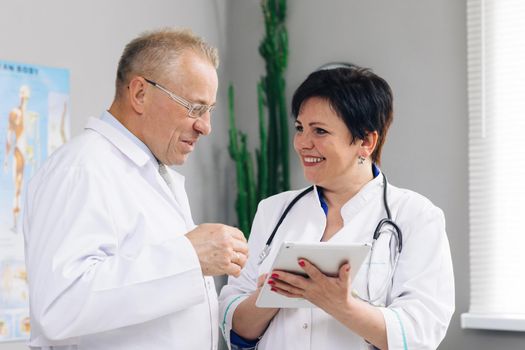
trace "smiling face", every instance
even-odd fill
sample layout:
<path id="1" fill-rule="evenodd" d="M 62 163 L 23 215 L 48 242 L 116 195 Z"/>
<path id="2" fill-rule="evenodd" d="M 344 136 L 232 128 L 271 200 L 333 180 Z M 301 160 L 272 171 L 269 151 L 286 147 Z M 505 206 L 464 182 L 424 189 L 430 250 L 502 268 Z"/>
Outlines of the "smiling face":
<path id="1" fill-rule="evenodd" d="M 164 92 L 158 88 L 145 82 L 146 88 L 145 92 L 143 120 L 142 140 L 148 147 L 158 160 L 167 165 L 178 165 L 183 164 L 196 145 L 198 138 L 202 135 L 208 135 L 211 131 L 211 114 L 207 112 L 199 118 L 189 118 L 188 109 L 173 100 Z M 192 51 L 185 51 L 178 59 L 174 69 L 168 70 L 167 74 L 158 78 L 156 82 L 172 92 L 192 103 L 211 105 L 215 104 L 218 85 L 217 73 L 212 63 Z"/>
<path id="2" fill-rule="evenodd" d="M 352 135 L 343 121 L 334 111 L 327 100 L 315 96 L 306 100 L 302 105 L 296 120 L 296 132 L 294 138 L 294 148 L 302 163 L 305 177 L 310 182 L 325 188 L 337 188 L 343 184 L 351 182 L 353 174 L 360 171 L 357 159 L 361 150 L 361 140 L 352 143 Z"/>

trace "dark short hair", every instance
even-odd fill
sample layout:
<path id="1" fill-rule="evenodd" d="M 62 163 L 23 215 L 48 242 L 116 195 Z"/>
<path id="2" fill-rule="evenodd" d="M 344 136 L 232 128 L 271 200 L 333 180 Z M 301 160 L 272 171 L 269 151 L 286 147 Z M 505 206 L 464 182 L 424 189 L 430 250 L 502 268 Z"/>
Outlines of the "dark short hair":
<path id="1" fill-rule="evenodd" d="M 302 104 L 310 98 L 315 97 L 326 99 L 335 112 L 344 122 L 352 136 L 352 143 L 357 139 L 363 139 L 369 132 L 378 131 L 378 142 L 371 156 L 374 163 L 380 164 L 382 147 L 385 141 L 387 132 L 393 120 L 393 96 L 391 88 L 385 80 L 375 74 L 371 70 L 350 64 L 336 65 L 336 68 L 320 69 L 310 74 L 294 93 L 292 101 L 292 115 L 296 120 L 300 113 Z"/>

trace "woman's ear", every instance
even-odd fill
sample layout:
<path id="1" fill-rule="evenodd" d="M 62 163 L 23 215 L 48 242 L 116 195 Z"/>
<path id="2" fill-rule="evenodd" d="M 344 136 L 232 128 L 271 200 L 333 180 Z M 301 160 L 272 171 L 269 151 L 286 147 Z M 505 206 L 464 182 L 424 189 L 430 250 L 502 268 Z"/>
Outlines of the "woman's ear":
<path id="1" fill-rule="evenodd" d="M 360 144 L 361 152 L 362 152 L 361 156 L 367 158 L 372 154 L 375 149 L 377 145 L 378 139 L 378 134 L 377 130 L 372 132 L 368 132 L 365 136 L 361 141 L 361 146 Z"/>
<path id="2" fill-rule="evenodd" d="M 130 105 L 137 114 L 144 114 L 145 93 L 146 89 L 146 84 L 145 80 L 141 77 L 135 76 L 130 81 L 128 87 L 128 94 Z"/>

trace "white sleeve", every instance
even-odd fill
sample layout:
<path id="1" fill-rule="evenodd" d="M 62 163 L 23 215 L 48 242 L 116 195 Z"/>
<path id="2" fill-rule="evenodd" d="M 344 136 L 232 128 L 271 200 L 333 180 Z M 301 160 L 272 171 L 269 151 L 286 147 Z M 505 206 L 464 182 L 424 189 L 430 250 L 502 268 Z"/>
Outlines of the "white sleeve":
<path id="1" fill-rule="evenodd" d="M 454 279 L 449 244 L 445 230 L 445 220 L 442 211 L 431 205 L 422 209 L 411 208 L 411 217 L 404 229 L 404 244 L 393 280 L 390 305 L 386 308 L 381 308 L 386 324 L 387 330 L 388 346 L 390 350 L 423 349 L 436 349 L 444 337 L 454 310 Z"/>
<path id="2" fill-rule="evenodd" d="M 248 243 L 250 255 L 247 262 L 239 277 L 230 276 L 227 283 L 222 289 L 219 296 L 219 326 L 228 347 L 230 349 L 230 333 L 232 326 L 233 315 L 238 305 L 255 291 L 257 287 L 259 255 L 263 248 L 269 235 L 268 230 L 270 230 L 269 223 L 264 219 L 263 200 L 259 205 L 252 226 L 251 232 Z"/>
<path id="3" fill-rule="evenodd" d="M 101 174 L 76 167 L 43 175 L 45 181 L 30 183 L 24 223 L 24 232 L 26 240 L 26 258 L 30 290 L 30 303 L 32 316 L 38 328 L 51 340 L 59 340 L 102 332 L 149 321 L 193 306 L 205 301 L 205 289 L 198 258 L 189 240 L 183 235 L 155 244 L 137 244 L 132 254 L 120 250 L 119 243 L 124 237 L 119 238 L 109 202 L 115 191 L 107 194 L 103 189 L 112 186 Z M 129 223 L 137 237 L 146 237 L 152 232 L 146 232 L 143 223 L 146 219 L 140 212 L 134 222 Z"/>

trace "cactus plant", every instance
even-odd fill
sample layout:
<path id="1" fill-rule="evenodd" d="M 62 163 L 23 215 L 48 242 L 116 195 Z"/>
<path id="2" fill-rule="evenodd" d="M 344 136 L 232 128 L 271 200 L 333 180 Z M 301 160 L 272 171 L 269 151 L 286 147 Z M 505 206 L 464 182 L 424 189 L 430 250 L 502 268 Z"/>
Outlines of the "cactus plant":
<path id="1" fill-rule="evenodd" d="M 257 182 L 255 178 L 252 156 L 247 147 L 247 135 L 236 129 L 234 107 L 234 90 L 231 84 L 229 88 L 229 118 L 230 122 L 229 137 L 229 152 L 236 165 L 237 189 L 236 207 L 239 229 L 248 237 L 258 202 L 268 196 L 290 189 L 289 170 L 289 137 L 285 91 L 286 86 L 284 76 L 287 67 L 288 47 L 287 31 L 285 26 L 286 12 L 286 0 L 262 0 L 261 5 L 265 26 L 265 35 L 259 47 L 259 52 L 265 61 L 266 75 L 261 77 L 257 86 L 260 147 L 256 150 Z"/>

